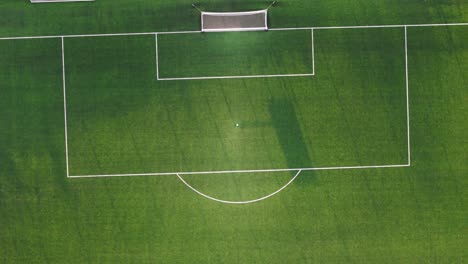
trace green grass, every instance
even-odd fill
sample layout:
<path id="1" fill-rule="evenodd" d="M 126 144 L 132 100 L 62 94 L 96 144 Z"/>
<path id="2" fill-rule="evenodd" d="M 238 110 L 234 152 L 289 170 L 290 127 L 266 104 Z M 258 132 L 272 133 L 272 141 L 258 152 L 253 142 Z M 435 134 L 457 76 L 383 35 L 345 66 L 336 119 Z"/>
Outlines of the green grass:
<path id="1" fill-rule="evenodd" d="M 466 95 L 468 64 L 468 27 L 408 28 L 410 114 L 412 160 L 409 168 L 303 172 L 289 188 L 266 201 L 245 206 L 230 206 L 209 201 L 188 190 L 175 176 L 72 179 L 66 179 L 60 39 L 0 41 L 0 263 L 7 263 L 404 263 L 464 263 L 467 259 L 467 220 L 466 109 Z M 404 70 L 403 28 L 362 30 L 319 30 L 315 31 L 316 73 L 315 77 L 161 82 L 156 80 L 154 36 L 65 39 L 70 156 L 71 174 L 141 172 L 161 170 L 203 170 L 333 166 L 406 162 L 406 106 Z M 0 3 L 0 36 L 198 29 L 198 14 L 183 1 L 98 1 L 94 3 L 32 5 L 25 1 L 6 0 Z M 282 1 L 270 12 L 272 27 L 361 24 L 467 22 L 467 3 L 441 1 L 417 2 L 373 1 L 359 4 L 335 0 L 327 2 Z M 293 174 L 280 172 L 269 174 L 236 174 L 183 176 L 189 183 L 207 194 L 230 200 L 253 199 L 270 193 L 286 183 Z M 262 8 L 264 2 L 237 1 L 231 4 L 210 0 L 200 5 L 210 9 L 235 10 Z M 285 70 L 299 61 L 292 57 L 267 67 L 274 72 Z M 205 66 L 194 70 L 200 72 L 222 70 Z M 216 42 L 206 42 L 206 49 L 220 48 Z M 289 44 L 280 42 L 277 49 L 284 51 Z M 261 57 L 271 60 L 266 48 Z M 236 129 L 233 125 L 238 119 L 243 127 Z M 166 68 L 170 73 L 179 74 L 175 68 Z"/>

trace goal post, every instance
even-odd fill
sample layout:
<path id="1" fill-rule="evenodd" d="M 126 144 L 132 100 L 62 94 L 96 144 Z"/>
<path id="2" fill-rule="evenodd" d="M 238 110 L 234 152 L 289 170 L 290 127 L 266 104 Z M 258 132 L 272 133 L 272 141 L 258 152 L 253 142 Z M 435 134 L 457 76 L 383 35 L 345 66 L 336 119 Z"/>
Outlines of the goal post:
<path id="1" fill-rule="evenodd" d="M 268 9 L 253 11 L 241 12 L 201 12 L 201 32 L 214 32 L 237 31 L 264 31 L 268 30 L 268 25 L 267 21 L 268 17 Z"/>

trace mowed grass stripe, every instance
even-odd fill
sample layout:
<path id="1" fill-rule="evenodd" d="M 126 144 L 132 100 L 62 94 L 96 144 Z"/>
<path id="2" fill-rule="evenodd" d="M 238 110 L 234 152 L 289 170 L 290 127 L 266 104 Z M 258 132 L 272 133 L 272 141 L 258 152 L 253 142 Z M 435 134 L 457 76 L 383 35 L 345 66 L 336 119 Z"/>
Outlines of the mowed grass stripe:
<path id="1" fill-rule="evenodd" d="M 142 151 L 142 144 L 149 144 L 142 141 L 138 134 L 154 133 L 157 137 L 157 126 L 152 115 L 147 115 L 144 109 L 148 107 L 148 97 L 151 93 L 150 87 L 155 78 L 154 43 L 154 38 L 147 36 L 133 36 L 129 37 L 114 37 L 71 39 L 65 39 L 65 61 L 66 67 L 69 132 L 70 175 L 78 173 L 77 168 L 84 170 L 103 171 L 108 164 L 114 164 L 125 163 L 135 167 L 144 167 L 142 161 L 149 153 Z M 152 113 L 160 120 L 168 120 L 165 114 L 160 107 L 157 112 Z M 131 129 L 137 124 L 143 124 L 136 130 Z M 96 134 L 90 134 L 89 131 L 100 131 Z M 124 158 L 127 154 L 131 155 L 131 159 Z M 131 114 L 136 111 L 140 111 L 138 115 Z M 113 155 L 121 157 L 116 160 Z"/>
<path id="2" fill-rule="evenodd" d="M 312 143 L 316 147 L 310 149 L 316 156 L 320 155 L 317 151 L 324 139 L 318 136 L 338 133 L 344 136 L 335 137 L 336 142 L 329 141 L 327 145 L 335 150 L 333 160 L 341 160 L 341 164 L 351 163 L 360 165 L 369 164 L 404 164 L 407 160 L 406 101 L 404 33 L 402 28 L 379 28 L 375 29 L 347 29 L 315 30 L 316 63 L 317 67 L 315 78 L 318 84 L 312 89 L 303 91 L 303 97 L 297 89 L 291 89 L 291 93 L 296 96 L 301 114 L 301 123 L 310 131 L 314 131 L 310 137 Z M 311 104 L 312 99 L 315 103 Z"/>
<path id="3" fill-rule="evenodd" d="M 40 151 L 41 147 L 55 146 L 63 144 L 63 97 L 61 75 L 62 73 L 60 39 L 45 39 L 43 40 L 26 40 L 0 41 L 0 110 L 1 114 L 0 137 L 0 151 L 4 152 L 7 157 L 12 159 Z M 63 156 L 60 156 L 60 160 L 66 156 L 63 148 Z M 56 138 L 60 138 L 60 143 L 55 142 Z M 62 103 L 61 109 L 57 103 Z"/>
<path id="4" fill-rule="evenodd" d="M 302 30 L 300 31 L 241 32 L 210 33 L 200 34 L 180 34 L 158 35 L 159 65 L 159 78 L 215 77 L 220 76 L 273 75 L 284 74 L 312 74 L 312 43 L 310 30 Z"/>
<path id="5" fill-rule="evenodd" d="M 70 221 L 71 211 L 62 202 L 67 199 L 63 194 L 67 192 L 67 183 L 65 163 L 64 128 L 61 54 L 60 39 L 49 39 L 45 40 L 28 40 L 0 41 L 0 213 L 1 217 L 0 222 L 0 263 L 29 262 L 28 258 L 34 255 L 35 262 L 50 262 L 53 255 L 60 255 L 62 251 L 52 246 L 54 240 L 62 244 L 66 233 L 68 239 L 78 239 L 66 223 Z M 51 249 L 48 254 L 43 253 L 45 248 Z"/>

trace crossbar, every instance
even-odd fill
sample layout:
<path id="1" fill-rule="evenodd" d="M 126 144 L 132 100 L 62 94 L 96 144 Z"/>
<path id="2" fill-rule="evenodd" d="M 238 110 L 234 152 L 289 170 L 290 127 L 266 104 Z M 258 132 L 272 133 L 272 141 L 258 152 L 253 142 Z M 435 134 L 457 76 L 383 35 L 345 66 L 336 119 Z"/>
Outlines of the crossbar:
<path id="1" fill-rule="evenodd" d="M 267 9 L 263 10 L 250 11 L 238 12 L 201 12 L 201 32 L 215 32 L 238 31 L 263 31 L 268 30 L 267 19 Z"/>

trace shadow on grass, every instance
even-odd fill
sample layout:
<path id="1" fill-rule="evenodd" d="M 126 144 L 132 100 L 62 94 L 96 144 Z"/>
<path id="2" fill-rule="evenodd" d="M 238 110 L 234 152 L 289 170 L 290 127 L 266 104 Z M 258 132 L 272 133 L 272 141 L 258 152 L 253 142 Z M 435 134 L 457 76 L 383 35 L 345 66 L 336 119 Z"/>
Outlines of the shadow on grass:
<path id="1" fill-rule="evenodd" d="M 269 109 L 272 120 L 272 124 L 276 130 L 277 136 L 287 163 L 288 168 L 296 168 L 313 167 L 313 165 L 308 152 L 306 142 L 302 133 L 293 104 L 287 100 L 281 99 L 273 99 L 269 105 Z M 314 179 L 312 172 L 308 172 L 308 177 L 299 177 L 296 183 L 300 183 L 304 184 L 309 183 Z M 292 170 L 291 174 L 294 175 L 298 172 Z"/>

